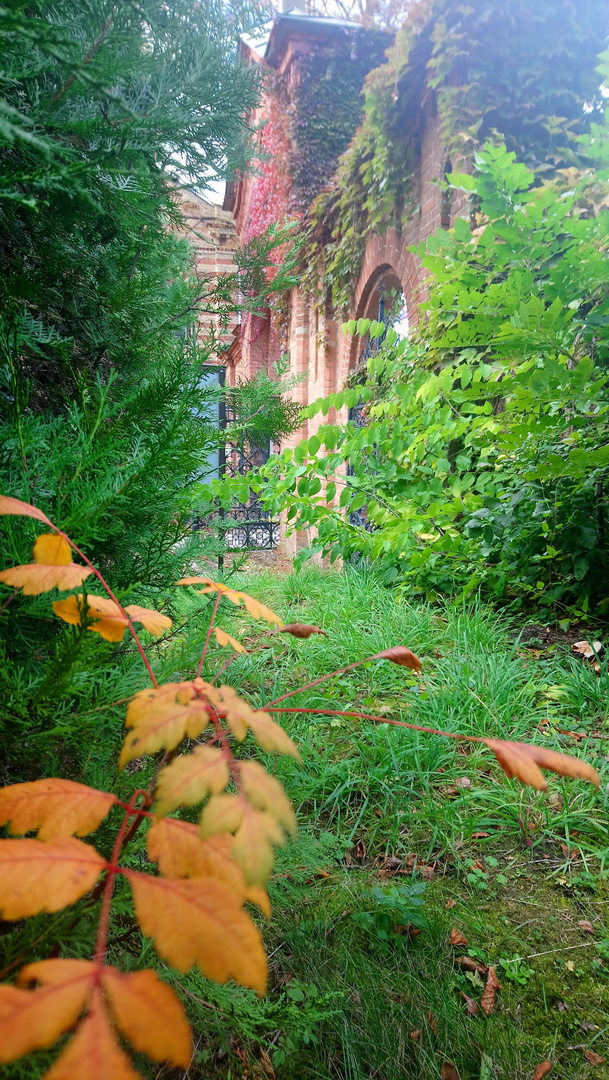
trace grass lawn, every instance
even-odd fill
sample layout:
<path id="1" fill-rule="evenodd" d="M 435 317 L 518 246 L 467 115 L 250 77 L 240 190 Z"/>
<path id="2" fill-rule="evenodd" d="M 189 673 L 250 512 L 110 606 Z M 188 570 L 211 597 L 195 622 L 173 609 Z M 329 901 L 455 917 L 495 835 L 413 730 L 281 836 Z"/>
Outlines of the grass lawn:
<path id="1" fill-rule="evenodd" d="M 298 810 L 300 837 L 280 854 L 270 889 L 275 915 L 266 932 L 271 962 L 271 998 L 296 1005 L 292 1031 L 257 1030 L 258 1043 L 274 1058 L 277 1077 L 343 1077 L 347 1080 L 452 1077 L 451 1063 L 462 1080 L 532 1077 L 538 1064 L 552 1059 L 552 1077 L 609 1076 L 609 1067 L 597 1060 L 608 1055 L 609 977 L 607 788 L 607 673 L 598 676 L 560 647 L 545 651 L 518 646 L 517 634 L 488 609 L 458 610 L 400 604 L 368 573 L 326 574 L 310 569 L 284 578 L 263 574 L 243 577 L 239 584 L 279 612 L 286 621 L 314 623 L 329 634 L 304 641 L 267 634 L 267 649 L 231 663 L 230 680 L 255 703 L 269 701 L 336 668 L 395 644 L 406 644 L 424 660 L 422 676 L 379 660 L 298 694 L 284 705 L 361 710 L 451 731 L 537 741 L 587 757 L 605 777 L 599 793 L 588 784 L 549 777 L 548 793 L 536 793 L 506 779 L 487 749 L 367 721 L 298 714 L 283 715 L 282 722 L 302 750 L 302 766 L 283 758 L 275 766 Z M 254 647 L 261 634 L 234 609 L 224 612 L 220 622 Z M 493 964 L 502 987 L 489 1017 L 480 1009 L 486 966 Z M 464 955 L 479 963 L 481 974 L 456 963 Z M 452 929 L 462 933 L 468 945 L 451 945 Z M 422 912 L 427 924 L 410 936 Z"/>
<path id="2" fill-rule="evenodd" d="M 343 666 L 394 645 L 405 644 L 424 660 L 421 674 L 378 660 L 304 691 L 283 703 L 290 708 L 353 709 L 449 731 L 535 741 L 586 757 L 602 773 L 602 788 L 549 776 L 547 793 L 536 793 L 505 777 L 487 748 L 368 721 L 299 713 L 276 714 L 302 750 L 302 764 L 286 758 L 270 761 L 297 809 L 300 833 L 279 854 L 269 889 L 274 918 L 263 926 L 270 966 L 269 992 L 261 1002 L 249 991 L 207 982 L 196 970 L 176 977 L 158 959 L 131 916 L 127 893 L 118 893 L 111 925 L 110 958 L 124 969 L 153 965 L 181 993 L 195 1030 L 196 1052 L 188 1080 L 332 1078 L 336 1080 L 456 1080 L 532 1080 L 539 1065 L 551 1061 L 551 1080 L 609 1077 L 609 934 L 607 786 L 609 765 L 606 661 L 600 676 L 561 645 L 546 649 L 519 646 L 516 631 L 488 609 L 399 604 L 365 569 L 326 574 L 311 568 L 284 576 L 255 572 L 230 580 L 276 610 L 286 622 L 311 622 L 327 632 L 302 641 L 275 632 L 224 601 L 218 623 L 255 652 L 234 658 L 224 679 L 259 706 Z M 127 644 L 119 654 L 110 650 L 112 679 L 101 665 L 76 717 L 58 713 L 54 721 L 62 750 L 45 774 L 68 776 L 125 795 L 136 781 L 145 787 L 156 765 L 142 758 L 117 777 L 116 756 L 124 734 L 124 699 L 146 683 L 137 655 Z M 96 925 L 84 903 L 79 923 L 73 909 L 2 928 L 3 967 L 61 950 L 88 957 Z M 196 614 L 203 598 L 181 594 L 182 631 L 148 652 L 160 681 L 192 677 L 208 620 Z M 36 1080 L 56 1055 L 44 1050 L 6 1069 L 7 1080 Z M 137 1068 L 151 1080 L 184 1080 L 182 1071 L 152 1067 L 143 1057 Z M 488 1016 L 481 1006 L 491 964 L 501 985 Z M 98 830 L 96 847 L 111 850 L 115 820 Z M 144 838 L 139 834 L 128 853 L 136 868 L 145 859 Z M 228 652 L 214 650 L 206 675 L 218 670 Z"/>

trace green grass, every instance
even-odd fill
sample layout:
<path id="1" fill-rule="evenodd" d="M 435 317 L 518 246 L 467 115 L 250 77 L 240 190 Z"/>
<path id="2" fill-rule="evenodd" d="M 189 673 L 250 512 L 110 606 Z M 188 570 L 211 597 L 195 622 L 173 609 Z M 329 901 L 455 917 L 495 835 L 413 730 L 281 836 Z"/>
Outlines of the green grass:
<path id="1" fill-rule="evenodd" d="M 609 840 L 606 809 L 608 770 L 607 664 L 599 677 L 562 647 L 540 653 L 519 647 L 516 630 L 485 607 L 454 608 L 396 603 L 392 594 L 366 569 L 326 574 L 312 568 L 284 577 L 258 572 L 230 580 L 276 610 L 286 622 L 313 622 L 329 634 L 302 641 L 274 632 L 225 600 L 218 622 L 254 651 L 234 658 L 223 678 L 257 706 L 394 644 L 405 644 L 424 660 L 421 676 L 386 661 L 375 661 L 291 697 L 286 706 L 363 711 L 454 732 L 534 741 L 586 757 L 602 774 L 602 788 L 549 776 L 549 792 L 540 794 L 507 780 L 487 748 L 377 723 L 299 713 L 275 715 L 301 748 L 302 762 L 268 758 L 298 810 L 299 836 L 280 851 L 269 887 L 274 918 L 263 927 L 269 960 L 269 992 L 261 1002 L 248 990 L 209 983 L 195 970 L 177 977 L 160 962 L 132 919 L 127 895 L 119 894 L 111 926 L 111 959 L 125 969 L 153 965 L 181 993 L 195 1030 L 196 1055 L 188 1080 L 261 1080 L 274 1074 L 278 1080 L 433 1080 L 450 1061 L 462 1080 L 527 1080 L 541 1061 L 553 1058 L 553 1076 L 568 1080 L 609 1076 L 606 1064 L 590 1066 L 585 1050 L 609 1057 L 609 890 Z M 97 666 L 79 677 L 77 705 L 62 700 L 49 724 L 31 732 L 10 780 L 61 774 L 126 795 L 135 783 L 146 786 L 156 766 L 144 758 L 117 776 L 116 759 L 123 738 L 124 699 L 147 682 L 138 657 L 128 642 L 115 651 L 96 640 Z M 73 909 L 3 928 L 1 967 L 24 955 L 33 960 L 57 949 L 90 956 L 96 922 L 84 905 L 77 923 Z M 194 591 L 181 594 L 177 634 L 147 650 L 161 682 L 194 676 L 209 612 L 198 615 L 202 600 Z M 480 1002 L 484 984 L 454 962 L 463 953 L 495 967 L 503 987 L 492 1015 L 468 1016 L 463 993 Z M 7 1080 L 37 1080 L 56 1054 L 44 1051 L 6 1069 Z M 395 929 L 415 920 L 421 907 L 408 914 L 410 887 L 423 881 L 425 925 L 415 937 Z M 137 1067 L 149 1080 L 182 1080 L 184 1074 L 142 1062 Z M 116 823 L 112 814 L 94 839 L 100 851 L 109 853 Z M 146 859 L 140 836 L 128 851 L 134 867 Z M 214 650 L 206 674 L 217 671 L 228 652 Z M 453 926 L 465 935 L 468 945 L 455 949 L 449 941 Z M 394 888 L 393 909 L 377 892 Z M 577 925 L 590 920 L 594 935 Z"/>

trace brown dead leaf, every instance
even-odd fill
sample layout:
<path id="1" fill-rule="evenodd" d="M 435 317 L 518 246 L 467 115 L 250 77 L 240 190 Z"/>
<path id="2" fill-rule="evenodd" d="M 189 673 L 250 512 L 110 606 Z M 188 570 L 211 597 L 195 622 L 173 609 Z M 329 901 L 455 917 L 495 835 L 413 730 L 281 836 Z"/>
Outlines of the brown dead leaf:
<path id="1" fill-rule="evenodd" d="M 584 1056 L 589 1063 L 593 1066 L 604 1064 L 605 1058 L 591 1050 L 584 1050 Z"/>
<path id="2" fill-rule="evenodd" d="M 387 659 L 399 665 L 404 666 L 418 673 L 421 671 L 422 664 L 419 658 L 409 649 L 403 646 L 393 646 L 375 655 L 370 659 Z"/>
<path id="3" fill-rule="evenodd" d="M 457 902 L 453 899 L 448 899 L 445 904 L 445 908 L 446 910 L 450 910 L 455 906 Z"/>
<path id="4" fill-rule="evenodd" d="M 432 1031 L 434 1035 L 437 1035 L 438 1033 L 437 1023 L 432 1013 L 428 1011 L 425 1016 L 427 1023 L 429 1027 Z"/>
<path id="5" fill-rule="evenodd" d="M 489 970 L 487 966 L 471 957 L 467 956 L 461 956 L 455 958 L 454 962 L 461 967 L 466 970 L 477 973 L 482 976 L 486 976 Z"/>
<path id="6" fill-rule="evenodd" d="M 472 839 L 476 839 L 487 838 L 491 835 L 487 832 L 474 832 L 472 835 Z"/>
<path id="7" fill-rule="evenodd" d="M 481 1007 L 487 1016 L 493 1011 L 495 1000 L 495 994 L 496 990 L 501 989 L 494 967 L 491 965 L 488 970 L 486 985 L 481 1001 Z"/>
<path id="8" fill-rule="evenodd" d="M 447 1061 L 443 1063 L 440 1074 L 442 1080 L 460 1080 L 459 1074 L 453 1063 Z"/>
<path id="9" fill-rule="evenodd" d="M 550 1072 L 552 1068 L 552 1064 L 551 1060 L 545 1060 L 536 1066 L 536 1068 L 532 1078 L 532 1080 L 540 1080 L 544 1077 Z"/>
<path id="10" fill-rule="evenodd" d="M 303 639 L 307 639 L 313 634 L 319 634 L 328 637 L 328 634 L 317 626 L 296 623 L 284 626 L 278 631 L 281 633 L 288 633 L 295 637 Z"/>
<path id="11" fill-rule="evenodd" d="M 476 1001 L 464 992 L 461 990 L 461 994 L 466 1004 L 467 1013 L 472 1016 L 478 1015 L 479 1009 Z"/>
<path id="12" fill-rule="evenodd" d="M 422 1031 L 422 1029 L 417 1029 L 417 1030 L 410 1032 L 410 1037 L 413 1042 L 417 1042 L 420 1038 Z"/>
<path id="13" fill-rule="evenodd" d="M 462 776 L 457 778 L 455 782 L 458 788 L 467 788 L 471 787 L 472 783 L 471 779 L 466 776 Z"/>
<path id="14" fill-rule="evenodd" d="M 545 768 L 563 776 L 586 779 L 593 783 L 598 788 L 600 784 L 600 778 L 595 769 L 584 760 L 563 754 L 544 746 L 526 743 L 485 738 L 481 740 L 493 751 L 498 762 L 509 779 L 516 777 L 526 784 L 538 790 L 547 790 L 547 784 L 540 768 Z"/>
<path id="15" fill-rule="evenodd" d="M 593 925 L 590 921 L 586 920 L 578 920 L 578 926 L 587 933 L 594 934 L 595 930 Z"/>
<path id="16" fill-rule="evenodd" d="M 468 942 L 464 935 L 460 931 L 453 927 L 450 934 L 450 943 L 454 946 L 462 946 L 467 947 Z"/>

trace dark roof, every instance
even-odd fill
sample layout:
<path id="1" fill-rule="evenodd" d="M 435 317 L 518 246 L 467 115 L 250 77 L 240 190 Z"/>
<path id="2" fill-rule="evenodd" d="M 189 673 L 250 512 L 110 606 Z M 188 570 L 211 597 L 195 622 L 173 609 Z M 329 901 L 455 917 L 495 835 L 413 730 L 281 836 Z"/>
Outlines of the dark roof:
<path id="1" fill-rule="evenodd" d="M 289 12 L 276 14 L 271 27 L 268 41 L 263 55 L 267 63 L 274 67 L 278 66 L 289 38 L 295 31 L 322 39 L 342 37 L 350 37 L 354 34 L 380 35 L 387 38 L 389 44 L 391 35 L 383 31 L 367 28 L 356 22 L 332 17 L 312 16 L 296 8 Z"/>

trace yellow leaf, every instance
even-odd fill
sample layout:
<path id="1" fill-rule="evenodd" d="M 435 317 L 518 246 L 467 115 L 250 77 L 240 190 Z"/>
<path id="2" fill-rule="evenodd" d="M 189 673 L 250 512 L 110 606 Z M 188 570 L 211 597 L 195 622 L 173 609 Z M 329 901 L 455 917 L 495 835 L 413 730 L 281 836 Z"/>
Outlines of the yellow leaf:
<path id="1" fill-rule="evenodd" d="M 0 496 L 0 515 L 10 515 L 27 516 L 41 521 L 51 526 L 50 521 L 43 512 L 36 507 L 15 498 L 8 496 Z"/>
<path id="2" fill-rule="evenodd" d="M 270 902 L 267 891 L 261 886 L 255 885 L 248 886 L 245 898 L 247 902 L 251 903 L 257 906 L 266 918 L 270 919 L 272 914 Z"/>
<path id="3" fill-rule="evenodd" d="M 63 978 L 57 979 L 49 985 L 33 991 L 10 986 L 0 986 L 0 1062 L 5 1063 L 12 1061 L 31 1051 L 52 1045 L 62 1034 L 73 1026 L 83 1010 L 95 972 L 95 965 L 87 961 L 54 961 L 55 964 L 68 965 L 63 968 Z M 38 977 L 34 969 L 39 968 L 42 964 L 32 964 L 20 973 L 19 982 L 25 982 Z"/>
<path id="4" fill-rule="evenodd" d="M 116 603 L 108 598 L 88 594 L 86 618 L 96 620 L 87 628 L 100 634 L 104 639 L 113 642 L 121 641 L 129 622 Z M 151 609 L 142 608 L 136 605 L 129 605 L 124 609 L 134 622 L 140 622 L 152 633 L 156 635 L 171 627 L 172 621 L 166 616 Z M 85 603 L 82 594 L 52 603 L 56 614 L 65 621 L 74 625 L 81 625 L 81 609 Z"/>
<path id="5" fill-rule="evenodd" d="M 53 1067 L 44 1075 L 44 1080 L 108 1080 L 142 1080 L 141 1075 L 133 1070 L 127 1056 L 121 1048 L 108 1017 L 100 990 L 96 987 L 92 993 L 87 1016 Z"/>
<path id="6" fill-rule="evenodd" d="M 263 711 L 252 712 L 249 725 L 256 741 L 265 750 L 291 756 L 300 762 L 300 754 L 296 746 L 283 729 L 273 721 L 269 714 Z"/>
<path id="7" fill-rule="evenodd" d="M 227 833 L 215 835 L 202 841 L 198 825 L 167 817 L 153 823 L 147 835 L 147 849 L 149 858 L 158 863 L 161 874 L 168 877 L 210 877 L 225 885 L 237 896 L 245 898 L 246 889 L 242 871 L 232 859 L 234 837 Z"/>
<path id="8" fill-rule="evenodd" d="M 45 842 L 35 839 L 14 839 L 0 840 L 0 915 L 7 920 L 19 919 L 43 912 L 55 912 L 74 903 L 90 890 L 107 864 L 94 848 L 77 839 L 61 837 Z"/>
<path id="9" fill-rule="evenodd" d="M 211 746 L 199 746 L 191 753 L 178 757 L 163 769 L 157 781 L 156 794 L 158 801 L 156 811 L 159 816 L 163 816 L 179 806 L 191 806 L 201 801 L 210 794 L 216 794 L 224 790 L 230 778 L 229 764 L 223 751 Z"/>
<path id="10" fill-rule="evenodd" d="M 199 688 L 192 682 L 179 683 L 168 683 L 156 689 L 148 689 L 137 692 L 127 710 L 126 727 L 133 729 L 126 737 L 119 761 L 119 768 L 123 768 L 127 762 L 145 753 L 154 753 L 161 749 L 172 750 L 186 737 L 197 738 L 211 721 L 206 700 L 198 696 Z M 197 681 L 205 686 L 202 680 Z"/>
<path id="11" fill-rule="evenodd" d="M 257 761 L 242 761 L 238 764 L 243 789 L 252 804 L 258 809 L 267 811 L 273 815 L 279 823 L 283 825 L 294 835 L 297 830 L 296 819 L 291 805 L 281 784 L 262 767 Z"/>
<path id="12" fill-rule="evenodd" d="M 131 871 L 126 871 L 134 893 L 136 916 L 144 934 L 153 938 L 158 953 L 180 971 L 187 972 L 196 962 L 205 976 L 221 983 L 233 978 L 242 985 L 252 987 L 262 996 L 266 985 L 266 959 L 259 931 L 241 906 L 241 900 L 219 882 L 195 878 L 187 880 L 155 877 Z"/>
<path id="13" fill-rule="evenodd" d="M 54 588 L 64 591 L 80 586 L 83 582 L 93 571 L 87 567 L 72 563 L 65 565 L 38 565 L 34 563 L 12 567 L 0 573 L 0 582 L 15 588 L 22 588 L 24 596 L 39 595 Z"/>
<path id="14" fill-rule="evenodd" d="M 284 835 L 276 820 L 271 814 L 253 809 L 246 802 L 241 823 L 236 832 L 233 857 L 243 871 L 247 883 L 253 885 L 264 885 L 271 873 L 274 862 L 273 845 L 280 846 L 285 842 Z"/>
<path id="15" fill-rule="evenodd" d="M 38 536 L 34 544 L 33 553 L 35 563 L 49 566 L 54 565 L 68 565 L 72 562 L 71 549 L 67 541 L 63 537 L 56 533 L 49 534 L 42 534 Z"/>
<path id="16" fill-rule="evenodd" d="M 190 1028 L 182 1005 L 173 991 L 151 970 L 143 970 L 130 973 L 123 973 L 112 967 L 104 967 L 102 979 L 117 1025 L 136 1051 L 142 1052 L 157 1061 L 168 1061 L 177 1066 L 188 1068 L 192 1055 L 192 1041 Z"/>
<path id="17" fill-rule="evenodd" d="M 566 755 L 539 745 L 493 739 L 482 740 L 493 752 L 508 778 L 516 777 L 526 784 L 540 790 L 547 790 L 546 780 L 541 772 L 541 768 L 546 768 L 560 775 L 588 780 L 598 787 L 600 783 L 600 777 L 593 767 L 581 759 Z"/>
<path id="18" fill-rule="evenodd" d="M 72 835 L 83 836 L 95 830 L 106 816 L 116 800 L 115 796 L 69 780 L 50 778 L 10 786 L 0 789 L 0 825 L 8 824 L 12 834 L 21 834 L 38 829 L 38 840 L 48 840 L 52 838 Z"/>
<path id="19" fill-rule="evenodd" d="M 160 636 L 165 630 L 169 630 L 172 626 L 172 620 L 167 616 L 152 609 L 148 609 L 135 605 L 126 605 L 125 610 L 129 615 L 132 621 L 141 623 L 148 632 L 156 636 Z"/>
<path id="20" fill-rule="evenodd" d="M 208 593 L 214 591 L 219 592 L 239 607 L 243 602 L 250 615 L 257 619 L 261 618 L 272 624 L 283 626 L 281 618 L 270 609 L 248 594 L 230 588 L 222 583 L 218 583 L 204 576 L 191 576 L 179 580 L 176 584 L 182 585 L 204 584 L 208 587 L 200 592 Z"/>
<path id="21" fill-rule="evenodd" d="M 206 839 L 219 833 L 232 833 L 238 828 L 242 820 L 246 803 L 240 796 L 231 794 L 212 795 L 201 813 L 201 836 Z"/>
<path id="22" fill-rule="evenodd" d="M 247 651 L 241 643 L 219 627 L 214 627 L 213 631 L 220 646 L 230 645 L 233 649 L 235 651 L 239 653 L 247 653 Z"/>
<path id="23" fill-rule="evenodd" d="M 210 702 L 214 707 L 219 717 L 225 720 L 236 739 L 241 742 L 246 737 L 247 731 L 251 724 L 254 711 L 246 701 L 238 696 L 230 686 L 223 685 L 218 688 L 208 686 L 205 691 Z"/>

